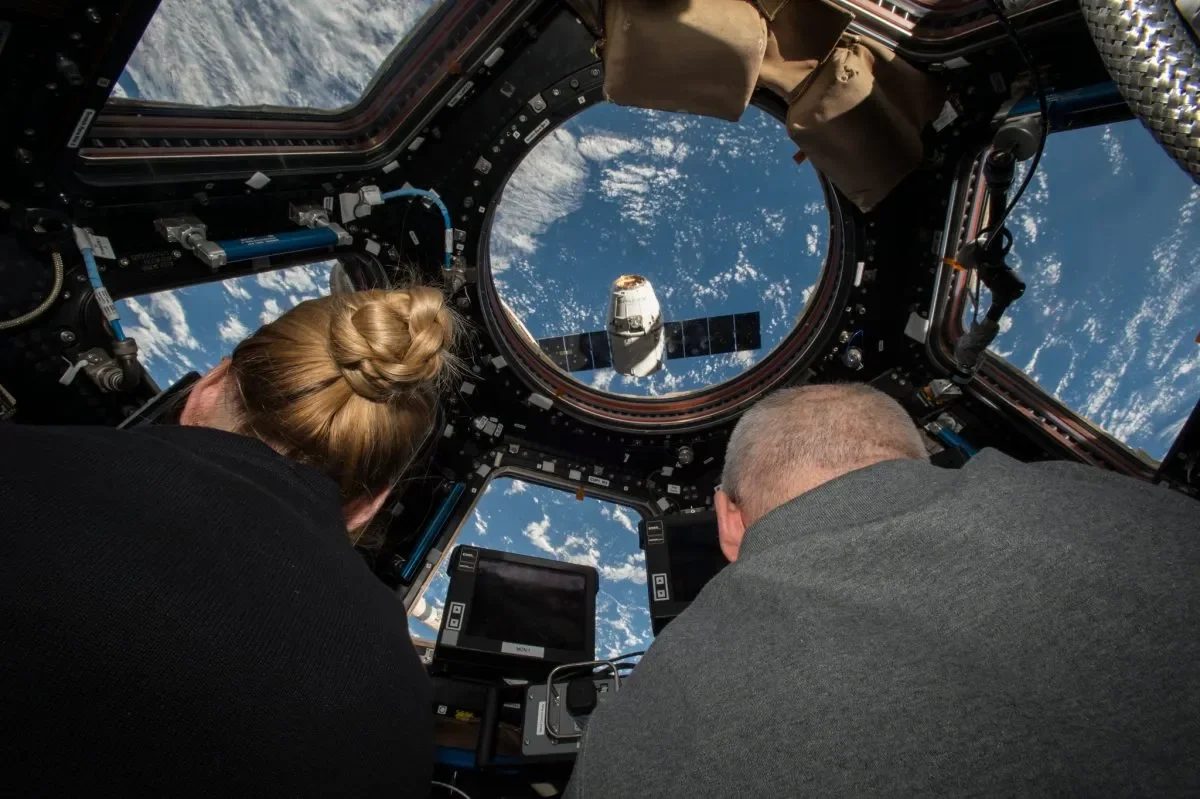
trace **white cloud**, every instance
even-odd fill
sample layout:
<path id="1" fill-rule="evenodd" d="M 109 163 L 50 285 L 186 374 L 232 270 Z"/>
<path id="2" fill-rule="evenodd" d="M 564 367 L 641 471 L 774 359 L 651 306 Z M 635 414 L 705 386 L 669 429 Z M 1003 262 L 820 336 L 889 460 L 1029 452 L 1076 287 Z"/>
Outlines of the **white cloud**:
<path id="1" fill-rule="evenodd" d="M 130 298 L 120 301 L 121 307 L 132 314 L 137 324 L 130 324 L 127 315 L 124 324 L 125 333 L 137 342 L 140 358 L 145 365 L 150 366 L 157 362 L 171 369 L 171 383 L 196 366 L 185 351 L 202 352 L 202 346 L 192 334 L 185 310 L 174 293 L 170 291 L 164 291 L 146 298 Z"/>
<path id="2" fill-rule="evenodd" d="M 400 3 L 381 3 L 370 0 L 345 0 L 335 5 L 310 2 L 246 4 L 243 0 L 209 0 L 201 5 L 188 0 L 163 0 L 126 68 L 144 99 L 212 106 L 267 104 L 335 109 L 355 101 L 392 50 L 433 6 L 435 0 L 410 0 Z"/>
<path id="3" fill-rule="evenodd" d="M 525 493 L 527 490 L 528 486 L 525 482 L 518 479 L 512 479 L 510 485 L 504 492 L 505 497 Z"/>
<path id="4" fill-rule="evenodd" d="M 591 134 L 580 138 L 578 144 L 579 152 L 585 157 L 594 161 L 608 161 L 627 154 L 644 152 L 644 147 L 636 140 L 613 134 Z"/>
<path id="5" fill-rule="evenodd" d="M 518 259 L 533 253 L 538 249 L 538 238 L 556 221 L 580 208 L 589 171 L 587 162 L 581 154 L 575 136 L 560 127 L 542 139 L 521 162 L 505 186 L 499 202 L 491 236 L 493 272 L 503 273 Z M 514 308 L 520 318 L 527 316 Z M 506 297 L 512 307 L 511 298 Z"/>
<path id="6" fill-rule="evenodd" d="M 555 553 L 556 549 L 549 539 L 548 532 L 550 525 L 550 518 L 544 514 L 540 521 L 531 522 L 523 529 L 523 535 L 531 541 L 535 547 L 547 553 Z"/>
<path id="7" fill-rule="evenodd" d="M 1046 256 L 1040 260 L 1038 266 L 1041 273 L 1041 278 L 1047 286 L 1053 286 L 1058 284 L 1061 279 L 1061 273 L 1062 263 L 1052 254 Z"/>
<path id="8" fill-rule="evenodd" d="M 646 572 L 644 564 L 638 564 L 631 555 L 625 563 L 618 566 L 600 565 L 600 573 L 602 578 L 611 581 L 627 581 L 644 585 L 646 581 Z"/>
<path id="9" fill-rule="evenodd" d="M 820 236 L 820 231 L 817 225 L 814 224 L 810 226 L 810 230 L 806 235 L 807 254 L 810 256 L 816 256 L 819 250 Z"/>
<path id="10" fill-rule="evenodd" d="M 306 294 L 313 296 L 328 294 L 328 269 L 317 265 L 296 267 L 259 273 L 254 277 L 258 285 L 269 290 L 285 294 L 291 293 Z M 297 304 L 301 299 L 293 296 L 291 300 L 293 305 Z"/>
<path id="11" fill-rule="evenodd" d="M 1111 126 L 1105 128 L 1104 133 L 1101 139 L 1101 143 L 1105 150 L 1108 157 L 1113 174 L 1120 174 L 1124 165 L 1126 160 L 1120 140 L 1114 132 Z"/>
<path id="12" fill-rule="evenodd" d="M 666 191 L 680 181 L 682 174 L 676 166 L 657 166 L 649 164 L 638 164 L 625 162 L 604 169 L 599 187 L 606 198 L 621 203 L 623 219 L 644 226 L 651 226 L 667 211 L 672 210 L 682 204 L 682 198 L 679 193 Z"/>
<path id="13" fill-rule="evenodd" d="M 637 528 L 635 523 L 629 513 L 624 507 L 618 505 L 613 507 L 612 512 L 612 518 L 630 533 L 637 534 Z"/>
<path id="14" fill-rule="evenodd" d="M 218 325 L 218 332 L 221 339 L 229 343 L 237 344 L 246 338 L 250 332 L 246 326 L 235 315 L 230 314 L 225 320 Z"/>
<path id="15" fill-rule="evenodd" d="M 236 278 L 223 281 L 222 284 L 226 292 L 236 299 L 247 301 L 251 299 L 251 294 L 241 283 L 247 278 Z"/>
<path id="16" fill-rule="evenodd" d="M 488 528 L 488 521 L 482 517 L 477 509 L 473 513 L 473 517 L 474 527 L 478 535 L 482 536 L 486 535 Z"/>
<path id="17" fill-rule="evenodd" d="M 278 318 L 283 312 L 275 298 L 268 298 L 263 305 L 263 310 L 259 317 L 262 324 L 268 324 Z"/>
<path id="18" fill-rule="evenodd" d="M 1030 244 L 1035 243 L 1037 240 L 1039 229 L 1037 220 L 1032 215 L 1024 214 L 1021 218 L 1021 224 L 1028 239 Z"/>
<path id="19" fill-rule="evenodd" d="M 608 391 L 616 375 L 615 369 L 602 369 L 594 371 L 592 379 L 592 387 L 603 391 Z"/>

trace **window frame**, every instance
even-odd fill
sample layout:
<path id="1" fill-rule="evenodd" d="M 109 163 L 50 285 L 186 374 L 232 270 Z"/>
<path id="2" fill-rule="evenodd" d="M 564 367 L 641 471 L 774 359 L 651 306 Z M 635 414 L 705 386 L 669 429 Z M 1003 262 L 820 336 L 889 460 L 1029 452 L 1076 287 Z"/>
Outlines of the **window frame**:
<path id="1" fill-rule="evenodd" d="M 446 539 L 437 561 L 419 580 L 415 580 L 403 595 L 406 615 L 409 619 L 444 565 L 462 532 L 493 481 L 499 478 L 510 478 L 546 488 L 559 490 L 566 494 L 578 496 L 581 491 L 585 494 L 584 499 L 593 499 L 622 506 L 636 512 L 641 522 L 659 515 L 650 501 L 621 492 L 581 483 L 521 466 L 503 465 L 490 471 L 484 481 L 461 509 L 456 526 Z"/>
<path id="2" fill-rule="evenodd" d="M 1160 463 L 1119 440 L 1045 390 L 1020 369 L 989 350 L 983 353 L 974 381 L 966 389 L 1033 435 L 1045 448 L 1076 460 L 1146 480 L 1155 480 Z M 962 319 L 971 297 L 969 275 L 944 262 L 964 244 L 978 236 L 983 228 L 987 189 L 982 176 L 983 163 L 991 148 L 986 145 L 976 153 L 964 155 L 952 186 L 940 255 L 941 262 L 935 277 L 926 351 L 933 362 L 948 372 L 955 371 L 954 349 L 959 339 L 967 332 Z M 1068 112 L 1056 120 L 1053 108 L 1050 134 L 1133 120 L 1130 110 L 1122 103 L 1097 105 Z"/>

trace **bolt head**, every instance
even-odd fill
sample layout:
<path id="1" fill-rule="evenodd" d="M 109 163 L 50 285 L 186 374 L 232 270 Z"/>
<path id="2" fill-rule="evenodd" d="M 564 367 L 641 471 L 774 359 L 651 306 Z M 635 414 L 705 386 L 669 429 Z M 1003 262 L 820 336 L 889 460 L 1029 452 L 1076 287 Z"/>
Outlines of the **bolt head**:
<path id="1" fill-rule="evenodd" d="M 69 330 L 64 330 L 60 332 L 60 339 L 63 343 L 68 345 L 73 344 L 76 340 L 75 334 Z"/>
<path id="2" fill-rule="evenodd" d="M 124 267 L 128 267 L 130 264 L 130 259 L 122 257 L 124 258 L 120 258 L 118 262 L 120 266 Z"/>

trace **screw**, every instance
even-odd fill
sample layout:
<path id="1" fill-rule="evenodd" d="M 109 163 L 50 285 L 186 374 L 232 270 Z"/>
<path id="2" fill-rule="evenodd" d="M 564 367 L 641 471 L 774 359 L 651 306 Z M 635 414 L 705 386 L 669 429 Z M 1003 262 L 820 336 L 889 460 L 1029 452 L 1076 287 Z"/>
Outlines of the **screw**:
<path id="1" fill-rule="evenodd" d="M 59 337 L 62 343 L 66 345 L 72 345 L 76 340 L 76 335 L 70 330 L 62 330 Z"/>
<path id="2" fill-rule="evenodd" d="M 524 115 L 520 115 L 519 117 L 519 121 L 523 123 L 527 121 L 527 117 Z"/>
<path id="3" fill-rule="evenodd" d="M 477 179 L 473 181 L 472 185 L 475 187 L 479 187 L 482 183 Z"/>
<path id="4" fill-rule="evenodd" d="M 850 337 L 850 333 L 847 331 L 842 331 L 839 335 L 838 339 L 839 343 L 845 344 L 849 341 Z"/>
<path id="5" fill-rule="evenodd" d="M 87 279 L 85 275 L 81 274 L 77 274 L 75 277 L 75 281 L 79 283 L 84 283 Z"/>
<path id="6" fill-rule="evenodd" d="M 865 315 L 867 309 L 862 304 L 858 304 L 855 308 L 856 313 L 859 315 Z"/>
<path id="7" fill-rule="evenodd" d="M 178 259 L 182 258 L 182 252 L 179 250 L 173 250 L 172 252 L 173 258 Z"/>
<path id="8" fill-rule="evenodd" d="M 560 89 L 555 88 L 556 89 L 552 89 L 552 95 L 558 97 L 561 93 Z"/>
<path id="9" fill-rule="evenodd" d="M 572 89 L 578 89 L 580 84 L 577 79 L 572 79 L 569 84 Z"/>
<path id="10" fill-rule="evenodd" d="M 130 264 L 130 260 L 127 258 L 121 257 L 118 262 L 121 267 L 128 267 Z"/>
<path id="11" fill-rule="evenodd" d="M 99 24 L 101 21 L 101 16 L 95 7 L 89 7 L 86 11 L 87 20 L 94 24 Z"/>
<path id="12" fill-rule="evenodd" d="M 71 293 L 68 291 L 64 291 L 61 296 L 65 300 L 69 300 L 71 297 Z"/>
<path id="13" fill-rule="evenodd" d="M 590 70 L 590 72 L 591 76 L 596 77 L 600 76 L 600 72 L 599 68 L 594 68 Z"/>

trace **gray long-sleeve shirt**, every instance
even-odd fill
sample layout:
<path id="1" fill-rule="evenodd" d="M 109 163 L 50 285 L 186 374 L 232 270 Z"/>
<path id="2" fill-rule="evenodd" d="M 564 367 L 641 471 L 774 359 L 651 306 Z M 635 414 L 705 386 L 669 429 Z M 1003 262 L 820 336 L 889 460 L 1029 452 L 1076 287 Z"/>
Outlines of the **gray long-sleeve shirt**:
<path id="1" fill-rule="evenodd" d="M 574 799 L 610 797 L 767 797 L 923 794 L 1180 794 L 1200 791 L 1200 504 L 1166 490 L 1075 464 L 1020 464 L 995 451 L 984 451 L 960 471 L 942 470 L 920 462 L 887 462 L 846 475 L 771 512 L 748 530 L 740 554 L 661 635 L 617 696 L 594 714 L 568 793 Z"/>

